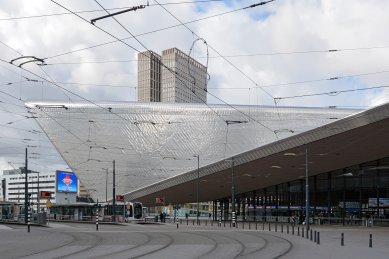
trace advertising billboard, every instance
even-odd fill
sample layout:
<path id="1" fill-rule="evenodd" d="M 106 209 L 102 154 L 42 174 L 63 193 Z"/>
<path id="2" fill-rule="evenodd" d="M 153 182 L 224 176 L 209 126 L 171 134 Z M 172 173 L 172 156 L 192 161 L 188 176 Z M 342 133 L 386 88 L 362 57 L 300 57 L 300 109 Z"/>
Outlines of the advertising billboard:
<path id="1" fill-rule="evenodd" d="M 389 198 L 379 198 L 379 204 L 377 204 L 377 198 L 370 198 L 368 199 L 369 207 L 375 208 L 379 206 L 380 207 L 384 208 L 388 208 L 389 206 Z"/>
<path id="2" fill-rule="evenodd" d="M 78 185 L 77 176 L 72 172 L 58 171 L 56 172 L 57 178 L 57 192 L 68 193 L 77 193 L 78 189 Z"/>

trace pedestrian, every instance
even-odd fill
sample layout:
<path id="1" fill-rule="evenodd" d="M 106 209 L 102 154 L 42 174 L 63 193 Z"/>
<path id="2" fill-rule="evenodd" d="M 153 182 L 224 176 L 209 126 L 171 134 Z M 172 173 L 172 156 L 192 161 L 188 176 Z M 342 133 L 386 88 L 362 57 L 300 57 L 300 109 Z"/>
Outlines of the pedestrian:
<path id="1" fill-rule="evenodd" d="M 164 217 L 163 213 L 161 211 L 160 216 L 160 222 L 162 223 L 164 219 L 163 217 Z"/>

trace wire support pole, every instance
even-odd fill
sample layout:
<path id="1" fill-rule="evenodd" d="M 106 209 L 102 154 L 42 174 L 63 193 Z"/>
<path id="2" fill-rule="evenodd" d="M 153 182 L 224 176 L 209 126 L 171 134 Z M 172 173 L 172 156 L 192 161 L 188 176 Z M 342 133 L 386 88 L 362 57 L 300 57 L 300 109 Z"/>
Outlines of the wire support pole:
<path id="1" fill-rule="evenodd" d="M 231 195 L 232 211 L 231 215 L 232 223 L 232 228 L 233 226 L 235 229 L 236 224 L 236 220 L 235 205 L 235 189 L 234 172 L 234 159 L 232 156 L 231 161 L 231 180 L 232 184 L 231 189 Z"/>
<path id="2" fill-rule="evenodd" d="M 196 216 L 197 220 L 197 225 L 199 225 L 199 165 L 200 167 L 199 160 L 199 155 L 197 155 L 197 174 L 196 191 L 197 207 L 197 212 Z"/>
<path id="3" fill-rule="evenodd" d="M 113 198 L 112 196 L 113 203 L 113 207 L 112 222 L 116 223 L 116 207 L 115 209 L 116 205 L 116 197 L 115 180 L 115 160 L 113 160 Z"/>
<path id="4" fill-rule="evenodd" d="M 305 152 L 305 168 L 306 188 L 305 192 L 306 198 L 306 209 L 305 214 L 306 212 L 305 222 L 307 230 L 308 232 L 309 228 L 309 208 L 310 204 L 309 199 L 309 183 L 308 166 L 308 151 L 306 147 Z"/>
<path id="5" fill-rule="evenodd" d="M 24 167 L 25 175 L 25 200 L 24 205 L 25 205 L 24 209 L 25 223 L 28 223 L 28 214 L 29 216 L 28 209 L 29 205 L 28 196 L 28 148 L 25 148 L 25 169 Z"/>

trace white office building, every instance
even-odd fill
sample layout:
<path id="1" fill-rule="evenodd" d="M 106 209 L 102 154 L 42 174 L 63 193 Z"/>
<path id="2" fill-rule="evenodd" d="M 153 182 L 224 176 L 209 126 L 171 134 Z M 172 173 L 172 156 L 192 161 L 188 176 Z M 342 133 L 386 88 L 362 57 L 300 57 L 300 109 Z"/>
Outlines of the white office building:
<path id="1" fill-rule="evenodd" d="M 25 181 L 24 168 L 18 168 L 20 169 L 4 170 L 3 174 L 0 178 L 4 188 L 3 192 L 3 200 L 23 204 L 25 201 Z M 56 183 L 56 172 L 42 173 L 34 171 L 29 171 L 28 178 L 28 192 L 31 194 L 30 201 L 34 204 L 33 207 L 36 210 L 38 201 L 38 193 L 41 191 L 48 191 L 52 193 L 52 197 L 51 202 L 55 203 Z M 40 206 L 43 208 L 48 200 L 46 199 L 40 199 Z"/>
<path id="2" fill-rule="evenodd" d="M 203 65 L 183 52 L 175 48 L 163 50 L 161 56 L 151 51 L 142 52 L 138 54 L 138 86 L 137 91 L 138 97 L 138 101 L 147 102 L 191 103 L 207 103 L 207 68 Z"/>

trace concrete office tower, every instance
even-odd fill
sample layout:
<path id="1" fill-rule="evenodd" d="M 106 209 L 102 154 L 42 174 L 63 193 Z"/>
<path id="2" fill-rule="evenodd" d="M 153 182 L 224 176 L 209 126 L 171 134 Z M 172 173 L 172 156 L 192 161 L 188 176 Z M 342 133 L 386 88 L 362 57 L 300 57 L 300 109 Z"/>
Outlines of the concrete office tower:
<path id="1" fill-rule="evenodd" d="M 138 82 L 137 89 L 138 101 L 145 102 L 160 102 L 161 92 L 161 66 L 160 62 L 162 57 L 152 51 L 146 51 L 138 54 Z"/>
<path id="2" fill-rule="evenodd" d="M 207 75 L 206 71 L 206 67 L 176 48 L 173 48 L 162 51 L 162 63 L 166 66 L 162 66 L 161 71 L 161 102 L 192 103 L 206 103 L 207 99 L 206 88 Z"/>

